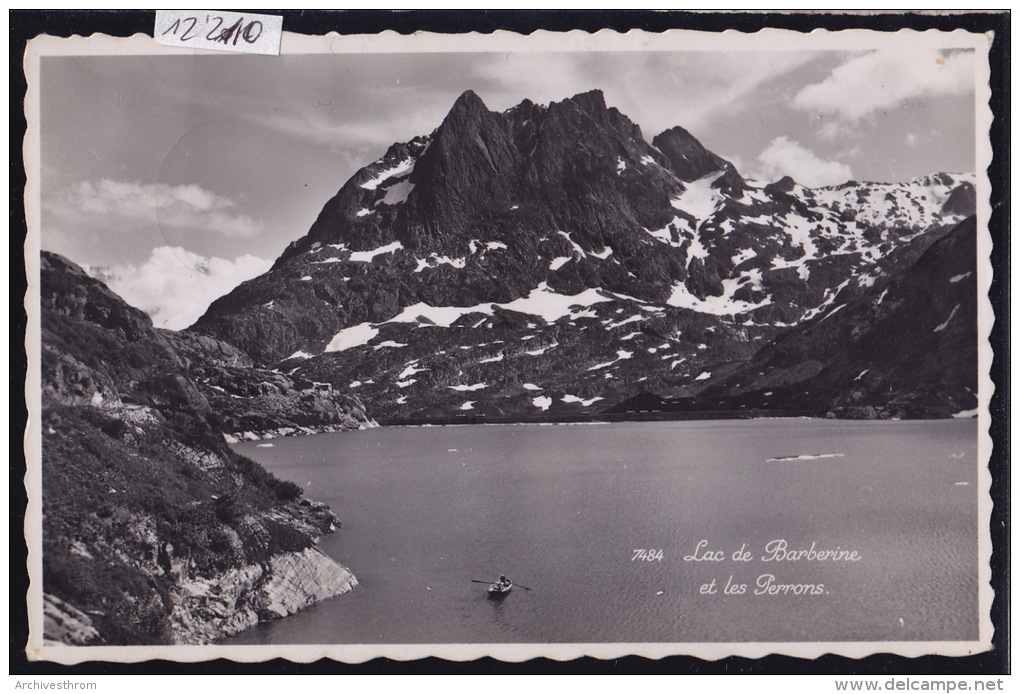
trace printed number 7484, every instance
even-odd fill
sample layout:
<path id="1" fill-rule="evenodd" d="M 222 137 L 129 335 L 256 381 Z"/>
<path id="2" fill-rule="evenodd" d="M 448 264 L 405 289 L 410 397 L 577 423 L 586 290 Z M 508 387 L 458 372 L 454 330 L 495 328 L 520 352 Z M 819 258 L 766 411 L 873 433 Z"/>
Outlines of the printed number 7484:
<path id="1" fill-rule="evenodd" d="M 645 562 L 658 561 L 662 561 L 664 557 L 663 549 L 634 549 L 633 552 L 632 561 L 641 561 Z"/>

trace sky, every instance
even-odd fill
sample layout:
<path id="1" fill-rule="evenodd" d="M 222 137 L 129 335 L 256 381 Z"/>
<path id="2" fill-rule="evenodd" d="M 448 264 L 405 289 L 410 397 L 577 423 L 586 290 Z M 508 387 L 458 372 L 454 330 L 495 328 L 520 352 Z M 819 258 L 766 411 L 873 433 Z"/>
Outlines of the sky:
<path id="1" fill-rule="evenodd" d="M 304 235 L 322 207 L 357 170 L 382 156 L 390 144 L 433 131 L 461 92 L 472 88 L 491 110 L 505 110 L 525 99 L 548 104 L 597 87 L 608 102 L 639 125 L 646 139 L 679 124 L 748 177 L 771 181 L 787 175 L 808 186 L 833 185 L 849 180 L 902 181 L 937 171 L 974 172 L 974 52 L 925 50 L 877 51 L 450 53 L 253 56 L 224 54 L 112 57 L 43 57 L 40 69 L 42 246 L 82 265 L 102 267 L 109 285 L 129 302 L 150 313 L 158 326 L 180 329 L 195 321 L 210 301 L 265 270 L 290 242 Z"/>

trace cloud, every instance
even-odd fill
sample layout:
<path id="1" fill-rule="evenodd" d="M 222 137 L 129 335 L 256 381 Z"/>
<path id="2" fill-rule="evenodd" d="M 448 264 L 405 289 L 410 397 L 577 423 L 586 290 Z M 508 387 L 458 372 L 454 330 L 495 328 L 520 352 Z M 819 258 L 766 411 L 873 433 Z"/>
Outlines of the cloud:
<path id="1" fill-rule="evenodd" d="M 194 229 L 236 238 L 252 238 L 262 231 L 260 224 L 247 215 L 237 212 L 238 205 L 233 201 L 195 185 L 142 184 L 137 182 L 119 181 L 104 178 L 97 183 L 84 181 L 66 190 L 53 204 L 64 217 L 79 217 L 83 214 L 107 218 L 121 218 L 126 220 L 156 222 L 159 226 L 180 229 Z"/>
<path id="2" fill-rule="evenodd" d="M 826 122 L 818 129 L 817 134 L 821 139 L 828 141 L 833 141 L 842 138 L 858 134 L 858 130 L 856 127 L 838 119 L 833 119 Z"/>
<path id="3" fill-rule="evenodd" d="M 839 184 L 853 179 L 851 167 L 840 162 L 823 160 L 810 150 L 783 135 L 774 139 L 758 157 L 757 177 L 767 180 L 774 180 L 788 175 L 798 182 L 809 187 L 816 187 Z"/>
<path id="4" fill-rule="evenodd" d="M 215 257 L 204 257 L 179 247 L 161 246 L 153 249 L 148 259 L 140 265 L 125 264 L 108 267 L 86 267 L 89 274 L 101 280 L 130 304 L 146 312 L 157 327 L 178 330 L 188 327 L 200 317 L 212 301 L 225 294 L 244 281 L 266 272 L 271 267 L 271 261 L 251 255 L 244 255 L 232 260 Z"/>
<path id="5" fill-rule="evenodd" d="M 806 52 L 770 52 L 640 51 L 631 53 L 515 53 L 482 58 L 475 62 L 474 69 L 480 84 L 475 89 L 492 109 L 503 110 L 527 97 L 539 103 L 560 100 L 589 89 L 603 89 L 609 106 L 615 106 L 637 123 L 648 138 L 676 124 L 695 131 L 708 127 L 721 118 L 731 118 L 735 112 L 754 104 L 754 94 L 764 85 L 781 77 L 812 60 L 815 56 Z"/>
<path id="6" fill-rule="evenodd" d="M 881 110 L 900 107 L 907 100 L 940 96 L 958 96 L 970 93 L 974 85 L 974 57 L 971 51 L 948 53 L 933 50 L 908 52 L 878 51 L 854 58 L 838 66 L 822 81 L 806 86 L 795 95 L 791 103 L 797 109 L 841 117 L 851 122 L 856 122 Z"/>

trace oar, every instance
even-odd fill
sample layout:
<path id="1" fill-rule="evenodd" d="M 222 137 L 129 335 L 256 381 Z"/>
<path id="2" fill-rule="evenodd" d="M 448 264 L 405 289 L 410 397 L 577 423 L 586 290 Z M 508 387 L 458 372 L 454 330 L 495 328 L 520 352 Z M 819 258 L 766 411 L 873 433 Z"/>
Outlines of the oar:
<path id="1" fill-rule="evenodd" d="M 489 584 L 494 584 L 499 581 L 486 581 L 471 579 L 471 582 Z M 520 587 L 526 590 L 532 590 L 532 588 L 523 585 L 512 581 L 511 582 L 512 585 Z"/>

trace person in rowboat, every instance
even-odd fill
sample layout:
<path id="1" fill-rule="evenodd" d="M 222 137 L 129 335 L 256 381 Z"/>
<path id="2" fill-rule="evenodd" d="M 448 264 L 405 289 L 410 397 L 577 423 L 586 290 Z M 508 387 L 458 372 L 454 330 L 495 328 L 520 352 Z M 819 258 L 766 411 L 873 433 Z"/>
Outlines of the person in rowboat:
<path id="1" fill-rule="evenodd" d="M 497 584 L 502 588 L 505 588 L 511 586 L 511 582 L 505 575 L 501 575 Z"/>

